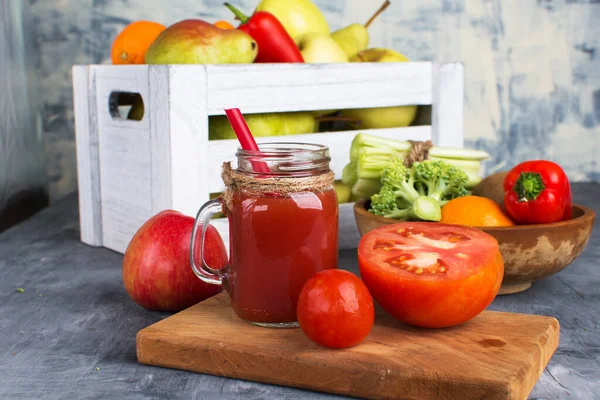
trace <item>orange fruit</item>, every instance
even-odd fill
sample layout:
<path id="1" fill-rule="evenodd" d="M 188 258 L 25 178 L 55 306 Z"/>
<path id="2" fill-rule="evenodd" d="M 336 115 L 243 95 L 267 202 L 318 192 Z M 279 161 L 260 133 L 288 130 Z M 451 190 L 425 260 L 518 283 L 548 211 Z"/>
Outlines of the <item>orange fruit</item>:
<path id="1" fill-rule="evenodd" d="M 142 20 L 135 21 L 126 26 L 117 36 L 113 42 L 111 52 L 112 64 L 144 64 L 145 60 L 145 54 L 148 48 L 158 36 L 162 32 L 167 28 L 163 25 L 156 22 Z"/>
<path id="2" fill-rule="evenodd" d="M 473 227 L 494 226 L 514 226 L 515 224 L 507 214 L 502 209 L 498 203 L 493 200 L 483 197 L 470 195 L 456 198 L 446 203 L 442 208 L 442 219 L 438 222 L 447 224 L 464 225 Z"/>
<path id="3" fill-rule="evenodd" d="M 222 20 L 215 22 L 215 24 L 214 25 L 222 29 L 224 29 L 231 30 L 236 28 L 232 25 L 232 24 L 227 21 L 223 20 Z"/>

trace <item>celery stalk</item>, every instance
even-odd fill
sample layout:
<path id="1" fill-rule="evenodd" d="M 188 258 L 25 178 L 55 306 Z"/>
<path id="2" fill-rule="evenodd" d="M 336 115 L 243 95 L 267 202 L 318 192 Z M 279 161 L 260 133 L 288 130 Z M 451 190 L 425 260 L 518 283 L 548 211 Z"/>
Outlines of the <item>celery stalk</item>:
<path id="1" fill-rule="evenodd" d="M 471 171 L 476 172 L 474 173 L 479 173 L 480 168 L 481 164 L 479 161 L 473 160 L 452 159 L 448 158 L 430 156 L 429 159 L 432 160 L 438 160 L 443 161 L 460 169 L 466 172 Z"/>
<path id="2" fill-rule="evenodd" d="M 490 157 L 487 152 L 479 150 L 464 148 L 457 148 L 443 147 L 433 146 L 429 151 L 429 157 L 437 157 L 447 159 L 467 160 L 480 161 L 484 160 Z"/>
<path id="3" fill-rule="evenodd" d="M 359 150 L 362 148 L 375 148 L 381 151 L 387 151 L 388 153 L 407 152 L 412 148 L 408 141 L 387 138 L 370 134 L 358 133 L 352 141 L 350 152 L 350 161 L 357 161 L 359 156 Z M 474 160 L 481 161 L 489 158 L 489 154 L 484 151 L 465 148 L 457 148 L 433 146 L 429 151 L 429 155 L 433 156 L 451 159 Z"/>
<path id="4" fill-rule="evenodd" d="M 410 150 L 411 146 L 409 142 L 386 138 L 379 136 L 361 133 L 358 133 L 354 138 L 351 144 L 350 155 L 350 160 L 355 162 L 358 158 L 358 152 L 361 147 L 372 147 L 397 151 L 406 152 Z"/>

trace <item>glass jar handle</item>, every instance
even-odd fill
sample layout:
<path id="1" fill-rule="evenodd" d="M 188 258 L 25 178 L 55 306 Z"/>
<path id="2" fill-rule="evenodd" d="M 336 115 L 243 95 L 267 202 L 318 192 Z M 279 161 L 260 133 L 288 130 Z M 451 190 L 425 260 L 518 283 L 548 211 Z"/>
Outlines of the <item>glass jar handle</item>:
<path id="1" fill-rule="evenodd" d="M 222 198 L 219 197 L 204 204 L 197 213 L 191 237 L 190 252 L 190 264 L 193 271 L 199 279 L 207 283 L 217 285 L 222 285 L 222 275 L 227 269 L 226 267 L 219 270 L 212 269 L 206 262 L 204 256 L 204 247 L 206 232 L 210 224 L 210 220 L 214 214 L 222 211 Z M 201 225 L 202 229 L 200 247 L 200 263 L 196 265 L 195 255 L 197 230 Z"/>

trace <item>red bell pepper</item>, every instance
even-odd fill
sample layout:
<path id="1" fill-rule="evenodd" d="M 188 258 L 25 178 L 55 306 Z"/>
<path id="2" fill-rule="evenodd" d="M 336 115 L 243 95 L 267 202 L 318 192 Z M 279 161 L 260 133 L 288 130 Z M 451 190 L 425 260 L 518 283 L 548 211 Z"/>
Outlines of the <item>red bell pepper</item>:
<path id="1" fill-rule="evenodd" d="M 532 224 L 551 223 L 571 218 L 572 194 L 569 180 L 563 169 L 556 163 L 545 160 L 533 160 L 520 163 L 509 171 L 504 180 L 504 202 L 506 210 L 515 221 L 520 224 Z"/>
<path id="2" fill-rule="evenodd" d="M 304 63 L 303 57 L 299 49 L 292 38 L 278 19 L 273 14 L 262 11 L 255 12 L 251 17 L 245 15 L 235 7 L 228 3 L 223 3 L 240 19 L 241 24 L 237 29 L 242 30 L 253 38 L 258 43 L 258 54 L 255 60 L 258 63 Z"/>

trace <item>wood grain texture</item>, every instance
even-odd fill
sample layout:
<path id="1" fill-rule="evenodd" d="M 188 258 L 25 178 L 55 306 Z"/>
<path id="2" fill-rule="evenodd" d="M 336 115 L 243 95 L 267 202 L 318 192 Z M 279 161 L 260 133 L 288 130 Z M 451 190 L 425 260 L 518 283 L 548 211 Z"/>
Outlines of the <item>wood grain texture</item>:
<path id="1" fill-rule="evenodd" d="M 92 246 L 102 246 L 101 200 L 100 174 L 98 139 L 98 126 L 97 122 L 95 87 L 95 73 L 85 66 L 74 66 L 72 70 L 74 83 L 73 89 L 75 121 L 76 147 L 80 226 L 81 241 Z"/>
<path id="2" fill-rule="evenodd" d="M 102 217 L 103 246 L 123 253 L 132 236 L 144 222 L 152 216 L 153 189 L 152 168 L 153 155 L 151 151 L 150 130 L 151 113 L 146 111 L 145 116 L 141 121 L 128 120 L 112 117 L 109 108 L 109 99 L 112 92 L 127 92 L 140 93 L 147 104 L 150 97 L 148 81 L 148 68 L 144 66 L 120 66 L 116 68 L 109 66 L 97 66 L 90 69 L 95 71 L 98 130 Z M 167 185 L 167 183 L 157 180 L 157 185 Z"/>
<path id="3" fill-rule="evenodd" d="M 464 68 L 462 64 L 458 63 L 438 64 L 433 64 L 432 91 L 432 140 L 437 146 L 452 147 L 464 147 Z"/>
<path id="4" fill-rule="evenodd" d="M 197 211 L 204 202 L 209 200 L 209 177 L 215 169 L 220 174 L 220 163 L 211 164 L 211 149 L 208 143 L 208 116 L 206 112 L 206 105 L 209 95 L 206 88 L 208 76 L 200 69 L 189 66 L 175 66 L 169 67 L 170 90 L 169 97 L 169 109 L 170 129 L 161 133 L 170 136 L 171 144 L 171 180 L 172 200 L 171 207 L 189 215 L 195 215 Z"/>
<path id="5" fill-rule="evenodd" d="M 378 308 L 375 326 L 363 343 L 350 349 L 332 350 L 321 347 L 309 341 L 300 329 L 271 329 L 254 326 L 241 320 L 233 313 L 226 293 L 221 294 L 139 331 L 136 340 L 137 356 L 140 363 L 187 370 L 242 379 L 368 398 L 391 399 L 434 399 L 457 400 L 480 399 L 526 399 L 557 347 L 559 340 L 559 323 L 555 318 L 531 315 L 486 311 L 462 326 L 437 330 L 416 329 L 402 325 Z"/>
<path id="6" fill-rule="evenodd" d="M 409 63 L 388 63 L 292 64 L 218 65 L 209 65 L 205 67 L 209 78 L 207 90 L 210 94 L 208 98 L 208 115 L 219 115 L 224 114 L 223 108 L 230 108 L 233 103 L 245 113 L 330 109 L 365 107 L 379 107 L 401 105 L 420 105 L 431 104 L 432 91 L 431 80 L 432 62 L 413 62 Z"/>
<path id="7" fill-rule="evenodd" d="M 163 210 L 171 208 L 173 198 L 171 158 L 172 160 L 171 143 L 172 139 L 171 130 L 170 107 L 170 87 L 169 72 L 167 68 L 153 66 L 148 68 L 148 95 L 144 103 L 144 114 L 148 114 L 149 122 L 149 146 L 148 150 L 150 157 L 150 165 L 151 207 L 151 214 L 154 215 Z"/>

